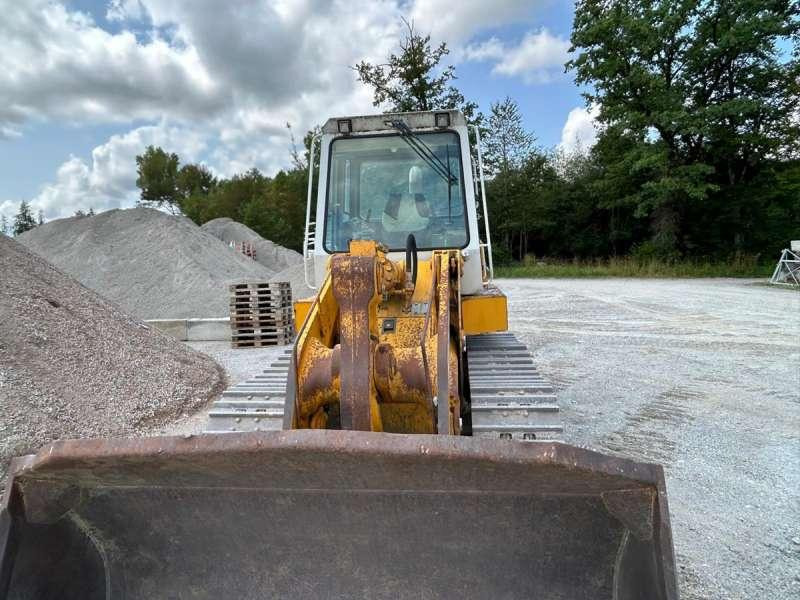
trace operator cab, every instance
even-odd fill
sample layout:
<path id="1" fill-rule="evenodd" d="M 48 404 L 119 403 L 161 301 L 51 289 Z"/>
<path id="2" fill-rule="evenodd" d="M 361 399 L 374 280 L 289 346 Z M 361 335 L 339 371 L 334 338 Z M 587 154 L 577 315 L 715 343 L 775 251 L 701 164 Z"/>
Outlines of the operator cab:
<path id="1" fill-rule="evenodd" d="M 465 260 L 461 294 L 478 293 L 491 276 L 490 264 L 480 240 L 476 202 L 476 184 L 471 160 L 467 122 L 458 110 L 431 112 L 401 113 L 329 119 L 323 128 L 320 144 L 320 168 L 315 221 L 311 223 L 311 198 L 310 189 L 304 252 L 307 278 L 313 287 L 324 279 L 328 258 L 333 254 L 347 251 L 350 240 L 365 239 L 378 241 L 389 249 L 391 258 L 401 259 L 409 234 L 413 234 L 421 259 L 428 258 L 433 249 L 460 249 Z"/>

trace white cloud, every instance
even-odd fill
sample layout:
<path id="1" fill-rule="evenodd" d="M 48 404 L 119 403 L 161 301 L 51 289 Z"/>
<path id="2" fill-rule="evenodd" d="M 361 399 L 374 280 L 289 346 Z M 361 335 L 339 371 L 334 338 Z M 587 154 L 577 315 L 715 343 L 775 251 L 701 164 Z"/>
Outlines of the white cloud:
<path id="1" fill-rule="evenodd" d="M 412 19 L 421 31 L 430 32 L 433 38 L 447 41 L 452 48 L 466 41 L 477 32 L 495 27 L 530 16 L 531 12 L 539 5 L 544 4 L 546 0 L 463 0 L 456 2 L 449 0 L 416 0 L 410 14 Z"/>
<path id="2" fill-rule="evenodd" d="M 29 2 L 10 2 L 3 5 L 0 23 L 0 37 L 4 42 L 0 60 L 0 126 L 8 127 L 35 118 L 53 118 L 76 122 L 108 122 L 158 118 L 165 114 L 192 118 L 224 108 L 229 95 L 228 90 L 213 79 L 193 47 L 179 47 L 157 37 L 144 45 L 129 31 L 112 34 L 96 26 L 88 15 L 70 10 L 59 4 L 33 0 Z"/>
<path id="3" fill-rule="evenodd" d="M 594 106 L 589 109 L 582 107 L 576 107 L 569 112 L 567 119 L 562 129 L 561 141 L 557 146 L 565 152 L 585 151 L 589 149 L 595 144 L 597 136 L 597 126 L 596 122 L 599 112 L 599 108 Z"/>
<path id="4" fill-rule="evenodd" d="M 158 145 L 176 152 L 186 161 L 194 161 L 206 146 L 207 140 L 195 130 L 163 124 L 139 127 L 123 135 L 114 135 L 105 143 L 95 148 L 92 152 L 90 165 L 74 155 L 59 167 L 56 176 L 56 181 L 43 186 L 40 192 L 30 203 L 34 211 L 43 210 L 47 219 L 70 216 L 77 211 L 92 208 L 97 211 L 134 205 L 138 195 L 135 186 L 136 173 L 135 166 L 135 156 L 142 153 L 148 145 Z"/>
<path id="5" fill-rule="evenodd" d="M 546 28 L 541 30 L 528 32 L 517 46 L 506 46 L 496 38 L 491 38 L 481 43 L 467 46 L 464 50 L 464 55 L 467 60 L 486 61 L 494 61 L 492 73 L 509 77 L 518 76 L 528 83 L 546 83 L 563 75 L 564 64 L 568 59 L 569 41 L 564 38 L 552 35 Z"/>
<path id="6" fill-rule="evenodd" d="M 307 129 L 330 116 L 370 110 L 371 96 L 349 67 L 364 57 L 374 61 L 384 57 L 394 45 L 401 27 L 397 0 L 322 0 L 262 2 L 242 10 L 239 4 L 204 1 L 120 0 L 109 4 L 107 17 L 137 30 L 152 28 L 144 41 L 126 29 L 116 35 L 102 29 L 88 15 L 42 0 L 4 5 L 0 33 L 5 48 L 0 57 L 0 137 L 18 136 L 19 127 L 32 119 L 85 124 L 142 121 L 156 123 L 114 136 L 93 150 L 90 160 L 71 156 L 31 202 L 35 210 L 42 208 L 48 219 L 69 215 L 78 209 L 130 206 L 136 199 L 134 156 L 152 143 L 179 154 L 185 161 L 194 160 L 194 147 L 185 140 L 202 140 L 212 169 L 224 176 L 255 166 L 270 174 L 289 164 L 287 120 L 300 140 Z M 2 214 L 13 215 L 19 202 L 2 202 Z"/>
<path id="7" fill-rule="evenodd" d="M 473 44 L 465 47 L 463 51 L 463 56 L 465 60 L 478 61 L 497 60 L 501 59 L 506 52 L 506 48 L 498 38 L 494 37 L 477 44 Z"/>
<path id="8" fill-rule="evenodd" d="M 544 29 L 538 32 L 530 32 L 526 34 L 519 46 L 508 51 L 495 66 L 493 71 L 507 76 L 521 76 L 528 81 L 548 81 L 562 72 L 564 63 L 568 60 L 569 41 L 563 38 L 554 36 Z"/>

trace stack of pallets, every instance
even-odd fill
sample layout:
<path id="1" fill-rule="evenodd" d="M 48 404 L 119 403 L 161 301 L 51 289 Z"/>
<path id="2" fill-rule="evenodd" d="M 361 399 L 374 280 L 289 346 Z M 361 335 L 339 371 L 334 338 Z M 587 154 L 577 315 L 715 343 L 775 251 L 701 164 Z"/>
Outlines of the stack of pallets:
<path id="1" fill-rule="evenodd" d="M 243 242 L 230 242 L 229 247 L 233 248 L 237 252 L 241 253 L 250 258 L 256 261 L 256 249 L 253 243 L 245 241 Z"/>
<path id="2" fill-rule="evenodd" d="M 274 282 L 272 283 L 244 283 L 231 285 L 230 320 L 233 347 L 255 347 L 286 344 L 293 342 L 294 332 L 291 290 L 289 282 Z"/>

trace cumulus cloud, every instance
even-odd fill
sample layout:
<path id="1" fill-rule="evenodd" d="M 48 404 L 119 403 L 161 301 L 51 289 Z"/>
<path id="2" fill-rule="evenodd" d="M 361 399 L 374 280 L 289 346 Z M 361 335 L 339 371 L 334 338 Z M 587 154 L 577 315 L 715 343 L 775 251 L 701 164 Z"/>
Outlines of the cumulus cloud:
<path id="1" fill-rule="evenodd" d="M 536 6 L 544 4 L 544 0 L 463 0 L 454 3 L 450 0 L 417 0 L 411 11 L 411 17 L 421 30 L 431 33 L 434 38 L 447 41 L 451 45 L 457 45 L 466 41 L 478 31 L 495 27 L 529 16 Z"/>
<path id="2" fill-rule="evenodd" d="M 93 149 L 89 165 L 78 157 L 72 156 L 58 168 L 55 181 L 44 185 L 39 194 L 30 202 L 34 211 L 42 210 L 48 219 L 70 216 L 78 210 L 93 208 L 97 211 L 134 205 L 138 195 L 135 190 L 135 156 L 142 153 L 149 144 L 166 147 L 188 161 L 195 160 L 206 147 L 208 139 L 193 129 L 163 124 L 140 127 L 122 135 L 113 135 L 109 141 Z"/>
<path id="3" fill-rule="evenodd" d="M 225 87 L 214 81 L 194 47 L 178 47 L 158 37 L 143 45 L 130 30 L 112 34 L 96 26 L 87 14 L 68 10 L 61 4 L 32 0 L 28 2 L 11 2 L 3 6 L 0 22 L 0 37 L 5 43 L 0 57 L 0 126 L 8 128 L 34 118 L 54 118 L 71 121 L 108 122 L 158 118 L 166 113 L 193 118 L 223 108 L 229 93 Z"/>
<path id="4" fill-rule="evenodd" d="M 596 122 L 599 112 L 598 107 L 594 106 L 589 109 L 582 107 L 576 107 L 569 112 L 567 119 L 562 129 L 561 140 L 558 147 L 566 152 L 585 151 L 589 149 L 595 144 L 597 136 L 597 126 Z"/>
<path id="5" fill-rule="evenodd" d="M 485 61 L 493 61 L 492 73 L 509 77 L 518 76 L 528 83 L 545 83 L 562 76 L 564 63 L 568 60 L 569 40 L 552 34 L 546 29 L 541 30 L 528 32 L 517 46 L 507 46 L 496 38 L 491 38 L 481 43 L 467 46 L 464 51 L 464 55 L 468 60 Z"/>

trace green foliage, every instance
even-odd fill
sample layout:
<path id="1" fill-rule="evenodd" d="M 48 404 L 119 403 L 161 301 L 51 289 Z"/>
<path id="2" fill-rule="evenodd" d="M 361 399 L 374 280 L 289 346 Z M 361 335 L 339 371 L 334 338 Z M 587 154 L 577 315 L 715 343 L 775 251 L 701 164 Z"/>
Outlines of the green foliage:
<path id="1" fill-rule="evenodd" d="M 464 96 L 452 83 L 456 78 L 454 66 L 450 65 L 440 69 L 439 65 L 449 51 L 445 42 L 432 49 L 429 35 L 422 35 L 415 30 L 413 23 L 403 19 L 407 32 L 400 44 L 400 52 L 390 54 L 385 64 L 371 64 L 364 60 L 353 67 L 358 76 L 358 80 L 373 89 L 373 106 L 388 105 L 388 112 L 427 111 L 437 109 L 460 109 L 470 123 L 480 124 L 483 117 L 477 110 L 477 103 L 466 101 Z"/>
<path id="2" fill-rule="evenodd" d="M 209 195 L 216 188 L 217 180 L 204 165 L 188 164 L 179 168 L 180 160 L 177 154 L 167 152 L 160 147 L 148 146 L 144 154 L 136 156 L 137 176 L 136 184 L 140 189 L 140 204 L 154 205 L 159 208 L 165 206 L 174 214 L 181 212 L 186 207 L 194 207 L 198 199 Z"/>
<path id="3" fill-rule="evenodd" d="M 281 245 L 299 250 L 302 245 L 302 235 L 304 229 L 307 170 L 296 168 L 287 172 L 281 171 L 273 178 L 269 178 L 254 168 L 244 173 L 235 175 L 229 179 L 216 179 L 204 166 L 188 164 L 177 170 L 175 199 L 179 210 L 199 225 L 216 218 L 228 217 L 247 225 L 263 237 Z"/>
<path id="4" fill-rule="evenodd" d="M 610 194 L 601 202 L 634 207 L 634 219 L 648 218 L 651 238 L 648 250 L 667 258 L 707 251 L 706 232 L 693 226 L 693 217 L 720 207 L 726 229 L 717 236 L 716 247 L 726 244 L 736 251 L 744 251 L 753 241 L 739 223 L 750 202 L 740 193 L 784 157 L 798 157 L 798 124 L 795 116 L 800 108 L 800 66 L 797 37 L 800 27 L 798 3 L 788 0 L 622 0 L 611 3 L 604 0 L 582 0 L 577 4 L 571 40 L 576 57 L 567 64 L 576 72 L 576 82 L 590 86 L 585 99 L 600 108 L 600 152 L 596 156 L 611 180 L 610 187 L 622 186 L 625 194 Z M 781 42 L 796 40 L 792 54 L 782 49 Z"/>
<path id="5" fill-rule="evenodd" d="M 488 124 L 487 133 L 483 139 L 484 143 L 483 157 L 485 170 L 491 175 L 499 173 L 508 173 L 511 169 L 520 167 L 534 149 L 535 136 L 524 128 L 518 104 L 515 100 L 507 96 L 503 101 L 492 103 Z"/>
<path id="6" fill-rule="evenodd" d="M 168 153 L 159 147 L 151 146 L 147 147 L 144 155 L 136 155 L 137 173 L 136 185 L 141 189 L 140 204 L 153 204 L 159 208 L 165 205 L 174 213 L 177 209 L 180 197 L 178 186 L 178 171 L 179 159 L 176 153 Z"/>
<path id="7" fill-rule="evenodd" d="M 20 204 L 19 210 L 14 219 L 12 230 L 13 235 L 17 236 L 37 226 L 37 222 L 33 215 L 29 204 L 23 200 Z"/>
<path id="8" fill-rule="evenodd" d="M 615 258 L 595 260 L 575 260 L 571 261 L 553 260 L 527 261 L 523 264 L 504 266 L 495 269 L 497 277 L 516 278 L 590 278 L 613 277 L 636 278 L 681 278 L 726 277 L 759 278 L 769 277 L 775 264 L 761 264 L 755 256 L 742 256 L 728 261 L 703 261 L 699 260 L 665 261 L 654 258 L 647 259 L 632 257 Z"/>

